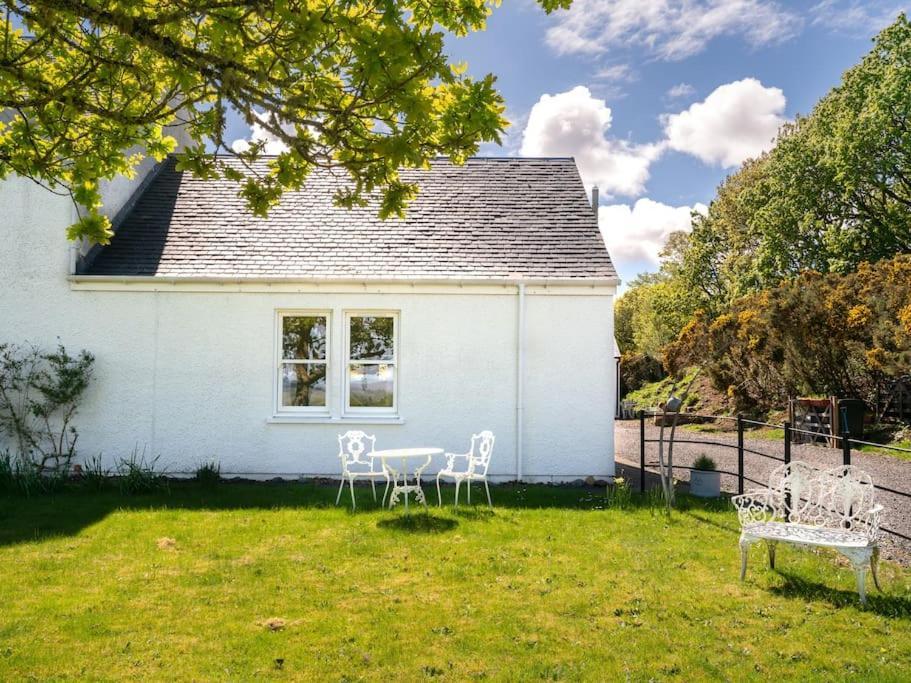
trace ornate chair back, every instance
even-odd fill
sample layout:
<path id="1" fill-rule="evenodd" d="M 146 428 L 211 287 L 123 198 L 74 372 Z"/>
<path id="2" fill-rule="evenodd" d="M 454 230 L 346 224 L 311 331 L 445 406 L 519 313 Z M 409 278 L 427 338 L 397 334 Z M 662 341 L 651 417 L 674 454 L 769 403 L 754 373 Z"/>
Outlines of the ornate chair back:
<path id="1" fill-rule="evenodd" d="M 338 456 L 341 460 L 343 476 L 352 473 L 374 472 L 374 461 L 369 456 L 375 449 L 376 437 L 359 430 L 351 430 L 338 436 L 339 446 Z"/>
<path id="2" fill-rule="evenodd" d="M 495 438 L 494 434 L 488 429 L 477 434 L 473 434 L 471 439 L 470 460 L 470 471 L 481 476 L 486 476 L 494 446 Z"/>

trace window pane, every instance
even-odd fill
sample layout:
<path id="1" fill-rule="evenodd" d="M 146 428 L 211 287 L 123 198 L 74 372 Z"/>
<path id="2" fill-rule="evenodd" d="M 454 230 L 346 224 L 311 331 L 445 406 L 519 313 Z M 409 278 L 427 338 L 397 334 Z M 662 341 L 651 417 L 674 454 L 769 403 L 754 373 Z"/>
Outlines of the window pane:
<path id="1" fill-rule="evenodd" d="M 283 358 L 288 359 L 313 360 L 322 360 L 326 358 L 326 316 L 288 316 L 282 318 L 283 324 L 282 336 Z"/>
<path id="2" fill-rule="evenodd" d="M 349 403 L 351 407 L 393 407 L 393 399 L 395 366 L 387 364 L 373 364 L 367 365 L 351 364 L 349 368 Z"/>
<path id="3" fill-rule="evenodd" d="M 284 363 L 281 371 L 282 383 L 282 407 L 326 407 L 326 371 L 327 365 L 323 363 L 318 364 Z"/>
<path id="4" fill-rule="evenodd" d="M 394 317 L 360 316 L 352 316 L 350 320 L 350 360 L 392 360 L 394 356 Z"/>

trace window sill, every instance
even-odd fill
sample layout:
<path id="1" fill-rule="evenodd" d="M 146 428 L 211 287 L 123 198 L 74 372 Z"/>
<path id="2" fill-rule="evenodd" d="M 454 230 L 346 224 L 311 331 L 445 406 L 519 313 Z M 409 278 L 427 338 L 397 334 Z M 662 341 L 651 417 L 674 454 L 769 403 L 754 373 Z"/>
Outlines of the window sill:
<path id="1" fill-rule="evenodd" d="M 266 424 L 365 424 L 369 425 L 376 424 L 404 424 L 405 420 L 399 416 L 374 416 L 366 415 L 362 416 L 348 415 L 340 417 L 335 417 L 327 415 L 292 415 L 280 414 L 266 418 Z"/>

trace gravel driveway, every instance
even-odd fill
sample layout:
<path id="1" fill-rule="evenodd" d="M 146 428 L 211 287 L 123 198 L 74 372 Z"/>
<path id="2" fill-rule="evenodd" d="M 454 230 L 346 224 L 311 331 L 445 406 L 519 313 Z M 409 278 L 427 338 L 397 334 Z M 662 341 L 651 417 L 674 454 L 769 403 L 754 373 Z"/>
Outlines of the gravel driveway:
<path id="1" fill-rule="evenodd" d="M 851 463 L 868 472 L 876 484 L 911 493 L 911 462 L 881 455 L 853 451 Z M 699 454 L 705 453 L 714 459 L 720 470 L 737 472 L 737 452 L 735 448 L 727 448 L 710 444 L 676 443 L 674 449 L 674 464 L 690 466 Z M 876 500 L 886 508 L 883 526 L 911 537 L 911 499 L 877 490 Z M 619 421 L 615 422 L 615 442 L 618 462 L 637 467 L 639 462 L 639 421 Z M 841 450 L 806 444 L 792 444 L 791 460 L 801 459 L 821 467 L 838 466 L 842 461 Z M 764 487 L 770 471 L 782 462 L 750 453 L 744 453 L 745 477 L 761 482 Z M 911 567 L 911 542 L 883 532 L 883 556 Z M 713 441 L 737 446 L 737 433 L 722 432 L 703 433 L 677 427 L 676 438 L 697 441 Z M 779 458 L 783 457 L 783 441 L 749 437 L 748 431 L 744 442 L 745 448 Z M 722 490 L 732 492 L 737 490 L 737 476 L 721 475 Z M 658 462 L 658 443 L 647 443 L 646 462 Z M 660 428 L 646 424 L 646 439 L 658 439 Z M 688 482 L 689 470 L 675 470 L 676 478 Z M 745 488 L 754 488 L 756 484 L 746 481 Z"/>

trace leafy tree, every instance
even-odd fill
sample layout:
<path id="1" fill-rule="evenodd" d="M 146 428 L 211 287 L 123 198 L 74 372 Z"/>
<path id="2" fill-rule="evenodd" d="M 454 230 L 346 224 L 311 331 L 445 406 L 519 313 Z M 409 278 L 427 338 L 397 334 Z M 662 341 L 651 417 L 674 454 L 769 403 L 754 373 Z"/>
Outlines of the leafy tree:
<path id="1" fill-rule="evenodd" d="M 774 150 L 747 163 L 721 185 L 706 217 L 697 217 L 679 275 L 690 287 L 703 295 L 708 310 L 720 309 L 738 297 L 770 287 L 805 270 L 845 273 L 855 270 L 863 261 L 874 261 L 911 251 L 911 23 L 904 14 L 876 37 L 874 48 L 859 64 L 846 72 L 841 83 L 822 99 L 811 113 L 783 127 Z"/>
<path id="2" fill-rule="evenodd" d="M 223 177 L 236 181 L 252 212 L 263 216 L 285 190 L 299 188 L 314 167 L 336 167 L 348 173 L 353 183 L 335 195 L 340 205 L 359 205 L 374 191 L 381 196 L 380 215 L 400 214 L 417 189 L 399 179 L 398 168 L 423 166 L 433 156 L 446 155 L 458 164 L 476 151 L 480 142 L 498 139 L 506 123 L 492 74 L 476 80 L 465 75 L 463 65 L 450 65 L 443 51 L 445 30 L 459 36 L 482 28 L 496 0 L 323 0 L 250 3 L 231 0 L 176 0 L 164 4 L 145 0 L 5 0 L 0 57 L 0 179 L 15 172 L 72 197 L 84 210 L 68 236 L 106 243 L 112 236 L 109 221 L 101 213 L 100 180 L 132 174 L 144 154 L 160 159 L 176 147 L 167 126 L 180 125 L 191 142 L 180 154 L 179 167 L 201 177 Z M 246 174 L 219 161 L 214 153 L 230 151 L 225 142 L 226 119 L 232 108 L 249 124 L 258 123 L 290 148 L 269 162 L 267 173 L 256 173 L 251 163 L 264 153 L 260 143 L 237 155 L 249 165 Z M 538 0 L 546 11 L 568 6 L 570 0 Z"/>

